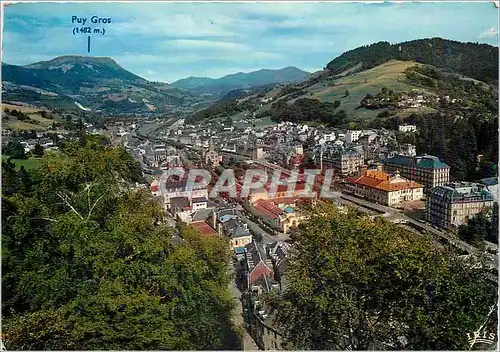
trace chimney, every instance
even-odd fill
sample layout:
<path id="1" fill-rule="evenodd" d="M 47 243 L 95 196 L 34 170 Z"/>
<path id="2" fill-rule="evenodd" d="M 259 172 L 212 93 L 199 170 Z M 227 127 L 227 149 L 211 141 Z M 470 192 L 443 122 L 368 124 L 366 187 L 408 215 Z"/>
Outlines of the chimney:
<path id="1" fill-rule="evenodd" d="M 377 165 L 377 171 L 379 172 L 383 172 L 383 166 L 381 165 Z"/>
<path id="2" fill-rule="evenodd" d="M 364 164 L 361 168 L 361 175 L 365 175 L 367 172 L 367 166 L 365 165 Z"/>

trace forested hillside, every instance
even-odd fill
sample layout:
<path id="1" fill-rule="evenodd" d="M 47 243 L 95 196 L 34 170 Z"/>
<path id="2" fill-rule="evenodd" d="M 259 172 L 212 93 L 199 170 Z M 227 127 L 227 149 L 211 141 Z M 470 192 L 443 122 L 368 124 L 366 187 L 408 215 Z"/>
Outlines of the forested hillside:
<path id="1" fill-rule="evenodd" d="M 162 211 L 146 190 L 129 190 L 125 185 L 140 178 L 140 169 L 124 149 L 111 147 L 102 137 L 84 137 L 78 142 L 68 143 L 57 152 L 47 153 L 41 161 L 41 169 L 34 171 L 16 170 L 11 161 L 2 163 L 2 338 L 8 350 L 214 350 L 241 349 L 240 338 L 230 318 L 233 302 L 228 290 L 227 264 L 229 259 L 228 247 L 222 239 L 200 237 L 197 233 L 183 232 L 181 243 L 173 241 L 173 230 L 162 225 Z"/>
<path id="2" fill-rule="evenodd" d="M 386 42 L 380 42 L 348 51 L 328 63 L 326 67 L 335 75 L 359 65 L 362 71 L 376 66 L 393 59 L 407 61 L 414 61 L 431 65 L 449 72 L 454 72 L 486 82 L 496 84 L 498 80 L 498 48 L 486 44 L 470 43 L 465 43 L 440 38 L 422 39 L 393 44 Z"/>

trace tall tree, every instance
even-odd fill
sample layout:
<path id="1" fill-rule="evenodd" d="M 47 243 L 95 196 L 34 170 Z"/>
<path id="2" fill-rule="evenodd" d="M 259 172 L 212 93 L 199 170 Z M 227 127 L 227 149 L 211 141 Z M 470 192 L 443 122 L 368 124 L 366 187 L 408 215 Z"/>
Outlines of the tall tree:
<path id="1" fill-rule="evenodd" d="M 473 269 L 471 265 L 447 250 L 440 250 L 427 238 L 417 236 L 381 219 L 373 220 L 351 211 L 347 214 L 342 214 L 331 205 L 319 204 L 301 228 L 296 247 L 291 256 L 287 277 L 287 288 L 280 295 L 273 295 L 267 299 L 276 314 L 276 323 L 295 348 L 320 350 L 405 349 L 468 349 L 466 332 L 476 331 L 489 312 L 490 306 L 496 302 L 496 287 L 486 279 L 483 270 Z"/>
<path id="2" fill-rule="evenodd" d="M 111 147 L 98 138 L 88 136 L 83 144 L 68 143 L 56 153 L 43 156 L 39 172 L 28 173 L 22 168 L 17 175 L 21 186 L 2 196 L 2 321 L 7 349 L 30 349 L 89 350 L 93 349 L 182 350 L 241 349 L 241 336 L 237 333 L 230 317 L 234 302 L 228 290 L 229 280 L 227 269 L 230 249 L 221 238 L 202 238 L 196 233 L 183 232 L 184 240 L 180 244 L 172 243 L 172 230 L 158 223 L 163 211 L 147 191 L 128 190 L 127 185 L 135 176 L 131 158 L 120 149 Z"/>
<path id="3" fill-rule="evenodd" d="M 9 155 L 12 159 L 26 159 L 27 157 L 23 146 L 20 142 L 16 141 L 9 141 L 5 149 L 5 154 Z"/>
<path id="4" fill-rule="evenodd" d="M 38 143 L 37 143 L 34 148 L 33 153 L 35 156 L 39 157 L 43 156 L 44 152 L 44 148 Z"/>

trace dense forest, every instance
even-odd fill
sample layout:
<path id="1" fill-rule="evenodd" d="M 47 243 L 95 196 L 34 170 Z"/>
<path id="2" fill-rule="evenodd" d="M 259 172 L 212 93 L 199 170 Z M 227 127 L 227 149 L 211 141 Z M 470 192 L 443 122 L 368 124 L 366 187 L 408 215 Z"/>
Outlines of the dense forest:
<path id="1" fill-rule="evenodd" d="M 189 123 L 199 122 L 208 119 L 222 118 L 229 117 L 240 112 L 244 111 L 245 107 L 236 100 L 221 100 L 214 103 L 208 107 L 198 111 L 190 117 L 185 120 Z"/>
<path id="2" fill-rule="evenodd" d="M 335 101 L 334 103 L 322 102 L 315 99 L 303 98 L 297 100 L 292 104 L 288 104 L 286 101 L 280 100 L 273 104 L 270 111 L 271 119 L 276 122 L 287 121 L 296 123 L 305 122 L 315 122 L 322 123 L 329 126 L 338 127 L 342 124 L 346 123 L 347 115 L 344 110 L 336 110 L 340 105 L 340 101 Z"/>
<path id="3" fill-rule="evenodd" d="M 430 39 L 423 39 L 394 44 L 386 42 L 380 42 L 348 51 L 328 63 L 326 67 L 334 74 L 338 74 L 362 63 L 361 70 L 369 69 L 393 59 L 408 61 L 414 61 L 435 66 L 444 70 L 457 73 L 489 83 L 498 84 L 498 48 L 487 44 L 471 43 L 465 43 L 439 38 Z"/>
<path id="4" fill-rule="evenodd" d="M 418 236 L 380 218 L 374 219 L 361 215 L 353 209 L 346 214 L 336 209 L 334 205 L 318 203 L 308 220 L 300 225 L 300 230 L 295 247 L 291 252 L 286 277 L 288 289 L 278 294 L 270 294 L 265 300 L 272 308 L 276 317 L 275 322 L 285 337 L 296 349 L 311 350 L 468 350 L 467 332 L 476 331 L 487 319 L 490 307 L 497 302 L 497 285 L 487 279 L 485 270 L 474 268 L 473 263 L 460 257 L 450 249 L 446 249 L 423 236 Z M 496 329 L 496 320 L 486 325 L 487 329 Z"/>
<path id="5" fill-rule="evenodd" d="M 28 172 L 16 169 L 10 160 L 2 163 L 2 339 L 8 350 L 216 350 L 241 349 L 241 335 L 231 321 L 233 301 L 228 289 L 229 277 L 227 270 L 229 251 L 223 239 L 203 237 L 185 230 L 176 238 L 174 230 L 162 224 L 162 211 L 147 190 L 129 190 L 125 185 L 140 178 L 140 169 L 124 149 L 111 147 L 105 138 L 85 136 L 78 141 L 62 145 L 58 152 L 45 153 L 40 169 Z"/>

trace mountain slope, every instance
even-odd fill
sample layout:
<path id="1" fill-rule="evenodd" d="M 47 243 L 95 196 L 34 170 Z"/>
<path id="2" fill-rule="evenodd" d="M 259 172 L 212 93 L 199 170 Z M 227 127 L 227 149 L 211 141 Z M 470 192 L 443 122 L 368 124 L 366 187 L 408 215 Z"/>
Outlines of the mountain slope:
<path id="1" fill-rule="evenodd" d="M 430 65 L 449 72 L 457 73 L 489 83 L 497 84 L 498 80 L 498 48 L 486 44 L 466 43 L 437 38 L 415 40 L 401 43 L 393 44 L 386 42 L 380 42 L 350 50 L 329 62 L 326 67 L 332 74 L 336 75 L 357 66 L 357 71 L 365 70 L 379 65 L 390 60 L 413 61 Z"/>
<path id="2" fill-rule="evenodd" d="M 288 67 L 276 70 L 268 69 L 264 69 L 248 73 L 244 73 L 240 72 L 235 74 L 231 74 L 217 79 L 213 79 L 204 77 L 191 77 L 179 80 L 172 83 L 173 87 L 191 90 L 199 92 L 215 94 L 221 96 L 232 90 L 238 89 L 253 88 L 272 84 L 287 83 L 293 83 L 302 81 L 309 78 L 310 74 L 295 67 Z"/>
<path id="3" fill-rule="evenodd" d="M 100 110 L 104 113 L 157 113 L 171 111 L 200 102 L 201 98 L 196 94 L 174 88 L 167 84 L 150 82 L 124 69 L 113 60 L 109 58 L 73 56 L 62 56 L 49 61 L 40 62 L 24 66 L 2 64 L 2 74 L 4 94 L 4 100 L 20 100 L 24 102 L 52 107 L 78 108 L 77 103 L 95 110 Z"/>
<path id="4" fill-rule="evenodd" d="M 254 112 L 258 118 L 272 117 L 277 120 L 326 122 L 318 121 L 320 114 L 310 112 L 324 109 L 327 122 L 331 124 L 341 121 L 365 125 L 393 116 L 404 118 L 413 114 L 426 114 L 435 112 L 440 106 L 442 99 L 451 101 L 455 109 L 462 109 L 466 111 L 476 111 L 487 119 L 495 114 L 495 108 L 498 102 L 495 83 L 498 79 L 498 48 L 483 44 L 463 43 L 434 38 L 392 45 L 386 42 L 381 42 L 349 51 L 332 60 L 325 69 L 310 76 L 309 80 L 298 83 L 275 87 L 264 92 L 254 93 L 238 100 L 220 102 L 220 108 L 216 104 L 192 116 L 194 120 L 217 118 L 225 118 L 236 112 Z"/>

